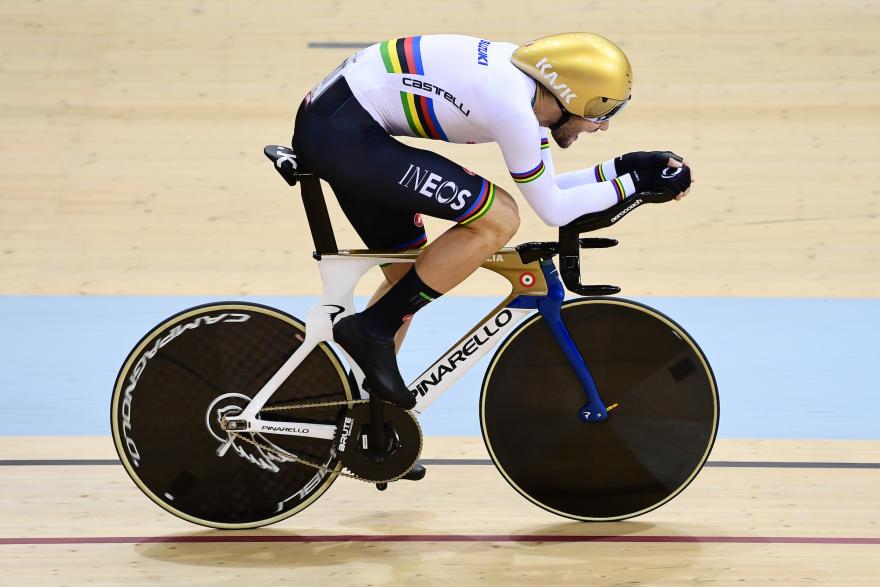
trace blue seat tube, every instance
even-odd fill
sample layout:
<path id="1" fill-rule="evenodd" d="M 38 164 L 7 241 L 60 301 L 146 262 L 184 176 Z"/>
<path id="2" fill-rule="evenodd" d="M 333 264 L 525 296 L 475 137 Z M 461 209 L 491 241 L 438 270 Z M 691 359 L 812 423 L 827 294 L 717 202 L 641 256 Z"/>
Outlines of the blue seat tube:
<path id="1" fill-rule="evenodd" d="M 564 297 L 564 288 L 561 282 L 555 264 L 550 260 L 545 260 L 540 264 L 548 285 L 548 295 L 537 300 L 537 309 L 546 322 L 559 346 L 580 381 L 588 402 L 579 409 L 578 417 L 584 422 L 596 422 L 605 420 L 607 416 L 607 409 L 599 394 L 597 387 L 588 366 L 570 335 L 561 317 L 561 308 Z"/>

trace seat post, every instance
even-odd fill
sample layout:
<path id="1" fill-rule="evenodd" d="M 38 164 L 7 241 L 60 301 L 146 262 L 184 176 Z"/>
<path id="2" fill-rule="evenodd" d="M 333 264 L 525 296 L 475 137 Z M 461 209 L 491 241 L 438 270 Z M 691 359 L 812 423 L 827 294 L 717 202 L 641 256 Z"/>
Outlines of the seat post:
<path id="1" fill-rule="evenodd" d="M 301 193 L 306 214 L 315 247 L 315 256 L 319 259 L 322 254 L 338 254 L 338 247 L 330 220 L 328 211 L 321 187 L 319 178 L 311 173 L 297 173 L 301 188 Z"/>

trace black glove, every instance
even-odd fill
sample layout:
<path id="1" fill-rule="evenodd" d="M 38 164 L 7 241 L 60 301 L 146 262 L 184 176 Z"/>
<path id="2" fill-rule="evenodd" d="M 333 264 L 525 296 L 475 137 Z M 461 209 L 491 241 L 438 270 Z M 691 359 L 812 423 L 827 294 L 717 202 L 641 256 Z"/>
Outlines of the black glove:
<path id="1" fill-rule="evenodd" d="M 670 158 L 683 163 L 683 158 L 670 151 L 653 151 L 649 152 L 639 151 L 625 154 L 614 159 L 615 169 L 617 173 L 618 177 L 635 170 L 648 169 L 661 169 L 667 167 Z"/>
<path id="2" fill-rule="evenodd" d="M 689 188 L 691 184 L 691 172 L 688 166 L 677 168 L 665 167 L 661 169 L 642 169 L 632 170 L 631 175 L 637 194 L 648 202 L 657 203 L 668 202 Z"/>

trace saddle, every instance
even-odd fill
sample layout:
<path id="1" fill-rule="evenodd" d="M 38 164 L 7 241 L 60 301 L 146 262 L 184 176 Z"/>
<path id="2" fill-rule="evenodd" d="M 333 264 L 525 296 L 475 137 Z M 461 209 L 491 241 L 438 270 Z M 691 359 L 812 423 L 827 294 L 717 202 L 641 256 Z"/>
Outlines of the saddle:
<path id="1" fill-rule="evenodd" d="M 301 161 L 299 161 L 294 151 L 288 147 L 276 145 L 268 145 L 264 147 L 264 153 L 274 164 L 275 169 L 290 186 L 296 185 L 301 176 L 308 175 L 312 175 L 304 167 Z"/>

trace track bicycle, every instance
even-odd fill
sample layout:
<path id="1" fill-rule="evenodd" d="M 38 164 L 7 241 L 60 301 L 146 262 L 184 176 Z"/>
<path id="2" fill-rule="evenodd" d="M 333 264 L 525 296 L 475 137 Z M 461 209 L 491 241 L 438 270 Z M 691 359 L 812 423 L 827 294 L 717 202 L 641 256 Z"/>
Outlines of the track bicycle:
<path id="1" fill-rule="evenodd" d="M 581 285 L 580 250 L 616 246 L 614 238 L 581 238 L 583 233 L 611 226 L 650 199 L 650 194 L 637 194 L 607 210 L 584 216 L 559 229 L 558 242 L 528 242 L 493 253 L 481 267 L 502 275 L 512 286 L 508 296 L 409 385 L 418 402 L 410 412 L 370 395 L 360 368 L 333 342 L 332 323 L 355 311 L 353 288 L 367 270 L 383 263 L 413 263 L 419 252 L 395 253 L 371 250 L 342 250 L 337 246 L 318 177 L 302 168 L 291 148 L 272 145 L 263 151 L 290 186 L 299 183 L 325 291 L 303 321 L 271 307 L 249 302 L 217 302 L 189 308 L 163 321 L 141 339 L 125 360 L 116 379 L 111 406 L 112 431 L 118 455 L 132 480 L 157 505 L 183 519 L 209 527 L 235 529 L 264 526 L 290 517 L 316 501 L 340 476 L 386 486 L 392 482 L 424 476 L 417 464 L 423 441 L 417 417 L 500 342 L 485 372 L 479 404 L 482 435 L 492 461 L 512 488 L 537 506 L 561 516 L 586 521 L 621 520 L 649 512 L 680 494 L 701 470 L 713 446 L 719 420 L 719 399 L 713 371 L 698 344 L 674 320 L 643 304 L 611 296 L 621 290 L 613 285 Z M 563 286 L 580 297 L 565 300 Z"/>

